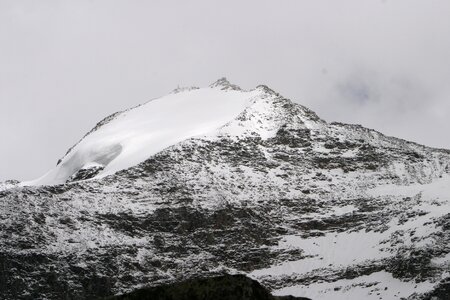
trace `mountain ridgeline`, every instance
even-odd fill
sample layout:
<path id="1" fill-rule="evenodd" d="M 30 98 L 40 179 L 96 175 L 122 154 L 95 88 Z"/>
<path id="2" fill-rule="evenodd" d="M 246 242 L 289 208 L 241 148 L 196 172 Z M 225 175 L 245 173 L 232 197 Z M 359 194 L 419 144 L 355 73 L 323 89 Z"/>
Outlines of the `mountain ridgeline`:
<path id="1" fill-rule="evenodd" d="M 0 299 L 90 299 L 125 294 L 143 287 L 153 288 L 188 281 L 194 278 L 216 278 L 225 274 L 243 274 L 257 281 L 275 296 L 293 296 L 314 299 L 449 299 L 450 243 L 450 151 L 432 148 L 385 135 L 358 125 L 325 122 L 309 109 L 282 96 L 265 86 L 245 91 L 221 78 L 209 87 L 178 89 L 170 94 L 106 118 L 69 150 L 56 167 L 40 178 L 27 182 L 10 181 L 0 185 Z"/>

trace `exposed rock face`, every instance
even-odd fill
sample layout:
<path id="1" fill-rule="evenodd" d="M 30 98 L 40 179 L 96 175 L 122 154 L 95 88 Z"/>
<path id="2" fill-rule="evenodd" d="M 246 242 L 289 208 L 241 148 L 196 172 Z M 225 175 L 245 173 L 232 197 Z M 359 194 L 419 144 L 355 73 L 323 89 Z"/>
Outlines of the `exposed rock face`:
<path id="1" fill-rule="evenodd" d="M 260 95 L 234 119 L 212 133 L 185 140 L 161 151 L 139 164 L 103 178 L 88 172 L 62 185 L 18 187 L 11 185 L 0 193 L 0 299 L 89 299 L 128 292 L 142 286 L 154 286 L 201 276 L 211 276 L 228 272 L 246 273 L 278 295 L 304 296 L 314 299 L 380 299 L 396 299 L 401 297 L 415 299 L 446 299 L 450 261 L 450 151 L 430 148 L 384 135 L 360 126 L 337 123 L 328 124 L 307 108 L 292 102 L 264 86 L 259 86 Z M 220 82 L 220 93 L 237 90 L 228 83 Z"/>
<path id="2" fill-rule="evenodd" d="M 256 281 L 242 275 L 223 275 L 210 278 L 197 278 L 178 283 L 171 284 L 148 288 L 143 288 L 128 294 L 112 297 L 107 299 L 114 300 L 169 300 L 167 299 L 176 300 L 310 300 L 306 298 L 294 297 L 282 297 L 273 296 L 262 286 Z"/>
<path id="3" fill-rule="evenodd" d="M 68 179 L 68 182 L 71 182 L 85 180 L 93 178 L 100 172 L 104 169 L 102 165 L 97 165 L 93 166 L 85 167 L 79 170 L 72 176 Z"/>

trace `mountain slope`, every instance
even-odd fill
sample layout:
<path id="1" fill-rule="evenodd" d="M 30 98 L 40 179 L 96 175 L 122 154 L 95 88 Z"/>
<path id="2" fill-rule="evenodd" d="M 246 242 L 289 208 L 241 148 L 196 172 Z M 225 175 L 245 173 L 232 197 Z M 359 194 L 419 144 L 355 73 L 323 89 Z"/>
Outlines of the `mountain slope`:
<path id="1" fill-rule="evenodd" d="M 257 91 L 246 92 L 234 89 L 225 79 L 220 79 L 209 88 L 201 89 L 189 89 L 181 93 L 177 90 L 167 96 L 155 99 L 137 107 L 113 115 L 107 118 L 73 147 L 68 152 L 61 160 L 56 168 L 37 180 L 25 183 L 27 185 L 47 185 L 64 183 L 81 170 L 96 168 L 98 172 L 95 177 L 102 177 L 133 166 L 165 148 L 193 136 L 204 134 L 217 128 L 236 117 L 253 99 L 258 97 L 261 93 Z M 225 94 L 222 89 L 227 90 Z"/>
<path id="2" fill-rule="evenodd" d="M 247 93 L 222 79 L 206 89 L 178 91 L 173 95 L 179 103 L 196 95 L 214 94 L 208 114 L 227 99 L 234 103 L 221 120 L 213 125 L 199 117 L 198 124 L 190 119 L 180 127 L 172 127 L 176 139 L 167 134 L 157 146 L 144 143 L 135 146 L 143 156 L 127 156 L 125 149 L 134 145 L 124 138 L 119 139 L 122 149 L 117 157 L 106 163 L 84 153 L 92 153 L 88 146 L 96 143 L 95 136 L 115 136 L 116 129 L 124 137 L 129 128 L 117 114 L 101 124 L 75 146 L 49 174 L 28 186 L 8 188 L 0 193 L 2 211 L 0 222 L 0 296 L 7 299 L 25 298 L 82 299 L 127 292 L 142 286 L 178 281 L 196 276 L 235 272 L 248 274 L 279 295 L 291 294 L 316 299 L 397 299 L 401 297 L 424 298 L 446 288 L 450 257 L 450 151 L 426 147 L 382 134 L 359 126 L 325 122 L 310 110 L 283 97 L 263 85 Z M 164 126 L 148 125 L 143 113 L 136 124 L 140 137 Z M 68 167 L 77 152 L 82 157 L 76 167 Z M 42 185 L 55 180 L 67 183 L 58 185 Z M 108 156 L 116 150 L 106 147 Z M 191 128 L 203 129 L 191 134 Z M 172 124 L 166 118 L 161 124 Z"/>

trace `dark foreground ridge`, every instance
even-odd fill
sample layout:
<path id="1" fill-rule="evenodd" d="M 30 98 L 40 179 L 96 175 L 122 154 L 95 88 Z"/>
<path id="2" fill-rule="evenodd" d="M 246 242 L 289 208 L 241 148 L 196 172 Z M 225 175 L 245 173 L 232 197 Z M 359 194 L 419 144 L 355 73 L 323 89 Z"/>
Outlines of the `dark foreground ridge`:
<path id="1" fill-rule="evenodd" d="M 109 300 L 199 300 L 309 300 L 308 298 L 287 296 L 278 297 L 270 295 L 270 292 L 257 282 L 243 275 L 224 275 L 215 277 L 193 279 L 177 283 L 164 285 L 155 287 L 143 288 L 127 294 L 106 298 Z"/>

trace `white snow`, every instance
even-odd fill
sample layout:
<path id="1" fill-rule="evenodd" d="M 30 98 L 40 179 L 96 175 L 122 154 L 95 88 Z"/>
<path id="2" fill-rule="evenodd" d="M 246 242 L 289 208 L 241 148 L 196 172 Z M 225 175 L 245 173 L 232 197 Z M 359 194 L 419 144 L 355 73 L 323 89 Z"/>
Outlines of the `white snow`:
<path id="1" fill-rule="evenodd" d="M 285 236 L 279 243 L 279 248 L 299 248 L 303 250 L 305 255 L 312 256 L 296 261 L 290 261 L 264 269 L 256 270 L 249 274 L 253 277 L 258 277 L 267 275 L 274 276 L 297 274 L 304 274 L 327 267 L 339 268 L 364 262 L 373 259 L 379 259 L 385 257 L 389 257 L 391 253 L 382 251 L 381 241 L 389 236 L 389 233 L 367 232 L 363 230 L 357 232 L 329 233 L 324 236 L 311 238 L 303 238 L 299 236 L 291 235 Z"/>
<path id="2" fill-rule="evenodd" d="M 357 149 L 351 149 L 353 150 L 348 150 L 343 153 L 342 156 L 344 158 L 352 158 L 356 156 L 358 154 L 359 150 Z"/>
<path id="3" fill-rule="evenodd" d="M 96 177 L 102 177 L 133 166 L 145 160 L 154 154 L 168 147 L 191 137 L 203 135 L 218 129 L 235 118 L 250 104 L 252 99 L 261 94 L 261 90 L 244 91 L 228 90 L 223 90 L 219 87 L 190 90 L 172 94 L 153 100 L 133 109 L 121 113 L 112 120 L 87 136 L 65 157 L 59 165 L 37 180 L 22 183 L 22 185 L 49 185 L 63 183 L 72 175 L 80 169 L 87 166 L 100 165 L 106 167 Z"/>
<path id="4" fill-rule="evenodd" d="M 428 221 L 450 213 L 450 176 L 445 174 L 429 184 L 391 185 L 378 186 L 367 190 L 367 194 L 380 197 L 390 197 L 393 206 L 397 205 L 395 201 L 408 201 L 403 197 L 413 197 L 411 209 L 427 213 L 413 217 L 403 224 L 398 224 L 398 219 L 394 218 L 387 224 L 388 230 L 382 232 L 378 231 L 367 232 L 363 230 L 342 233 L 330 232 L 322 236 L 305 238 L 295 235 L 284 236 L 280 241 L 277 247 L 281 249 L 299 248 L 303 250 L 305 258 L 295 261 L 289 261 L 263 269 L 255 270 L 249 274 L 252 278 L 259 279 L 267 277 L 299 276 L 326 273 L 328 269 L 335 270 L 367 263 L 389 257 L 395 254 L 395 248 L 384 242 L 401 233 L 401 245 L 412 245 L 419 247 L 435 242 L 434 239 L 426 238 L 439 229 Z M 333 299 L 398 299 L 409 296 L 414 293 L 420 293 L 430 290 L 435 283 L 429 282 L 416 283 L 403 281 L 394 278 L 388 272 L 378 272 L 365 276 L 361 276 L 351 280 L 339 280 L 335 282 L 318 282 L 307 285 L 285 287 L 275 291 L 276 295 L 287 295 L 302 296 L 320 300 Z M 431 260 L 434 264 L 446 266 L 450 264 L 450 256 L 448 254 Z M 334 213 L 338 215 L 353 212 L 355 208 L 353 205 L 347 205 L 326 214 Z M 410 232 L 416 237 L 424 237 L 418 241 L 411 240 Z M 376 284 L 368 286 L 372 282 Z"/>
<path id="5" fill-rule="evenodd" d="M 450 203 L 450 175 L 444 173 L 441 177 L 428 184 L 419 184 L 419 183 L 408 185 L 401 185 L 389 184 L 381 185 L 369 190 L 367 194 L 374 196 L 390 195 L 397 196 L 401 195 L 404 196 L 413 196 L 422 192 L 422 196 L 428 198 L 440 198 L 446 200 Z"/>
<path id="6" fill-rule="evenodd" d="M 440 265 L 449 265 L 449 270 L 450 268 L 450 253 L 447 253 L 445 256 L 441 257 L 434 258 L 432 259 L 432 263 Z"/>
<path id="7" fill-rule="evenodd" d="M 276 124 L 281 120 L 275 120 L 273 115 L 276 115 L 271 99 L 266 98 L 254 103 L 243 112 L 245 120 L 234 120 L 219 130 L 221 134 L 233 136 L 244 136 L 249 133 L 257 133 L 263 139 L 267 139 L 275 136 L 280 124 Z M 263 94 L 264 90 L 261 89 L 255 89 Z"/>
<path id="8" fill-rule="evenodd" d="M 416 283 L 412 281 L 405 282 L 395 278 L 389 273 L 382 271 L 348 280 L 346 279 L 331 283 L 323 282 L 319 282 L 308 285 L 301 285 L 286 287 L 273 292 L 274 295 L 289 295 L 307 297 L 317 300 L 331 300 L 338 299 L 342 300 L 381 299 L 387 300 L 396 299 L 400 299 L 403 297 L 407 297 L 414 293 L 422 293 L 430 290 L 434 284 L 429 282 L 424 282 Z"/>
<path id="9" fill-rule="evenodd" d="M 0 191 L 8 190 L 9 189 L 13 188 L 17 186 L 17 183 L 13 183 L 15 184 L 8 182 L 0 182 Z"/>
<path id="10" fill-rule="evenodd" d="M 101 164 L 96 162 L 89 162 L 85 164 L 81 169 L 99 168 L 105 167 Z"/>

